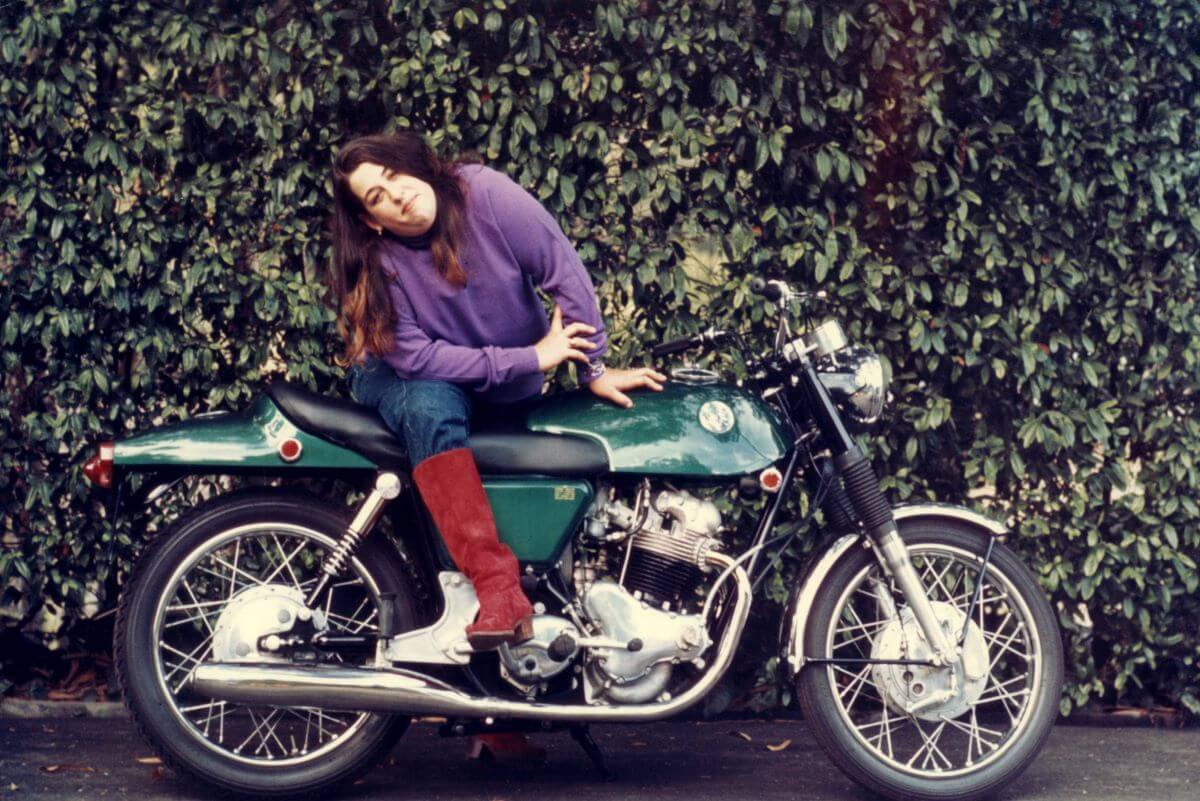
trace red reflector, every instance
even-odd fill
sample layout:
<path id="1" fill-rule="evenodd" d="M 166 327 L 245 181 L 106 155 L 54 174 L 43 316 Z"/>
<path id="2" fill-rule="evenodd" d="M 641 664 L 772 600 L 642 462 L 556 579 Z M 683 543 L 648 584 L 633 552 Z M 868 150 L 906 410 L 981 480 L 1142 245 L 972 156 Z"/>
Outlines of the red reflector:
<path id="1" fill-rule="evenodd" d="M 777 468 L 771 467 L 760 473 L 759 479 L 760 485 L 764 491 L 773 493 L 778 491 L 782 482 L 782 474 Z"/>
<path id="2" fill-rule="evenodd" d="M 279 445 L 278 451 L 280 458 L 287 462 L 291 462 L 296 461 L 300 457 L 302 450 L 302 446 L 299 440 L 292 438 L 288 438 Z"/>
<path id="3" fill-rule="evenodd" d="M 100 444 L 98 454 L 87 461 L 83 468 L 84 475 L 94 484 L 102 488 L 111 488 L 113 476 L 113 464 L 114 442 L 108 441 Z"/>

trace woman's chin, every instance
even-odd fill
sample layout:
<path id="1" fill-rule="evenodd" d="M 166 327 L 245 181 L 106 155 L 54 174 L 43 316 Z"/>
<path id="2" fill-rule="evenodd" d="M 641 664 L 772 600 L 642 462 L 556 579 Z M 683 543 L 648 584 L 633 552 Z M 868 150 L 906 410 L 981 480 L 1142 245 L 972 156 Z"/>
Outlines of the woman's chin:
<path id="1" fill-rule="evenodd" d="M 387 229 L 393 234 L 401 238 L 415 238 L 423 236 L 428 233 L 432 226 L 431 224 L 426 224 L 422 226 L 411 226 L 392 228 Z"/>

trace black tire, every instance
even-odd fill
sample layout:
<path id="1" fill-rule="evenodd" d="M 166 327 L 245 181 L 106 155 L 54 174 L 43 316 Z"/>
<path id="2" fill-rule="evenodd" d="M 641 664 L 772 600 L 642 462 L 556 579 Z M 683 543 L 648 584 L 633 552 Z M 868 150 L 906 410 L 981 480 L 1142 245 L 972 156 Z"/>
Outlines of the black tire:
<path id="1" fill-rule="evenodd" d="M 969 746 L 963 766 L 944 778 L 929 775 L 933 771 L 914 771 L 884 753 L 882 735 L 876 748 L 852 723 L 841 699 L 847 694 L 846 679 L 838 693 L 834 667 L 807 663 L 797 678 L 797 693 L 805 716 L 818 742 L 844 773 L 862 785 L 889 798 L 926 801 L 962 801 L 985 798 L 1002 789 L 1026 769 L 1042 748 L 1057 716 L 1063 678 L 1063 649 L 1056 617 L 1035 577 L 1010 549 L 997 542 L 991 558 L 989 578 L 999 571 L 1024 603 L 1035 628 L 1040 656 L 1030 674 L 1038 673 L 1036 685 L 1031 677 L 1027 703 L 1008 738 L 996 740 L 1004 746 L 986 760 L 982 753 L 973 768 Z M 835 617 L 852 596 L 851 583 L 862 580 L 865 571 L 878 564 L 872 549 L 853 548 L 834 566 L 817 595 L 806 627 L 804 647 L 806 654 L 826 654 L 833 639 L 830 633 Z M 988 544 L 988 535 L 968 525 L 949 520 L 912 520 L 899 523 L 900 534 L 911 552 L 922 547 L 959 549 L 982 559 Z M 889 729 L 887 750 L 893 749 L 887 716 L 863 726 L 868 732 Z M 867 685 L 883 696 L 871 673 Z"/>
<path id="2" fill-rule="evenodd" d="M 275 489 L 252 489 L 213 498 L 180 517 L 141 553 L 119 601 L 114 640 L 116 673 L 132 720 L 166 765 L 182 776 L 235 794 L 266 797 L 311 796 L 353 781 L 383 759 L 407 729 L 410 719 L 374 713 L 355 720 L 338 743 L 330 742 L 328 752 L 307 761 L 286 758 L 276 763 L 236 758 L 232 750 L 210 743 L 183 720 L 157 666 L 160 643 L 154 641 L 161 600 L 176 569 L 195 551 L 234 528 L 265 523 L 289 525 L 318 533 L 336 542 L 349 523 L 349 513 L 297 492 Z M 398 554 L 382 539 L 368 537 L 355 555 L 355 569 L 365 572 L 380 591 L 396 593 L 395 616 L 398 632 L 414 626 L 410 586 Z"/>

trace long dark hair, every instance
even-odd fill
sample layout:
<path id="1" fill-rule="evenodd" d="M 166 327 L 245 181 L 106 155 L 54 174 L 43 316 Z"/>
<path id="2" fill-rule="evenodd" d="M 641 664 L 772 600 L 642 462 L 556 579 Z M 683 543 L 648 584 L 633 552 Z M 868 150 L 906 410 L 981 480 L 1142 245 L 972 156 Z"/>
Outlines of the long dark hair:
<path id="1" fill-rule="evenodd" d="M 337 325 L 345 343 L 345 353 L 334 361 L 343 367 L 361 360 L 366 351 L 381 356 L 392 348 L 390 336 L 396 321 L 379 256 L 380 245 L 387 234 L 379 235 L 362 221 L 361 216 L 371 216 L 351 189 L 348 176 L 363 162 L 375 163 L 415 177 L 431 185 L 437 197 L 437 214 L 431 230 L 430 246 L 435 266 L 441 276 L 460 288 L 468 282 L 458 256 L 465 234 L 465 189 L 456 174 L 459 164 L 478 162 L 478 158 L 469 155 L 442 160 L 421 136 L 408 130 L 357 137 L 341 147 L 332 161 L 334 208 L 331 223 L 333 246 L 329 275 L 329 285 L 337 313 Z"/>

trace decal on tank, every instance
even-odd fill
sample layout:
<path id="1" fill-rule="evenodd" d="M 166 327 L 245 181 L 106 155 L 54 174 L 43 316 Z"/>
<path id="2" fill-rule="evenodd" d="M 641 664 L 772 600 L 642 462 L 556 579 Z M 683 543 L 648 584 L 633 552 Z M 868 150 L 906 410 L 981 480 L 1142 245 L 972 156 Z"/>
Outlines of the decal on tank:
<path id="1" fill-rule="evenodd" d="M 715 434 L 724 434 L 733 428 L 735 421 L 734 413 L 729 405 L 722 401 L 712 400 L 703 404 L 699 410 L 698 417 L 701 426 L 706 430 Z"/>

